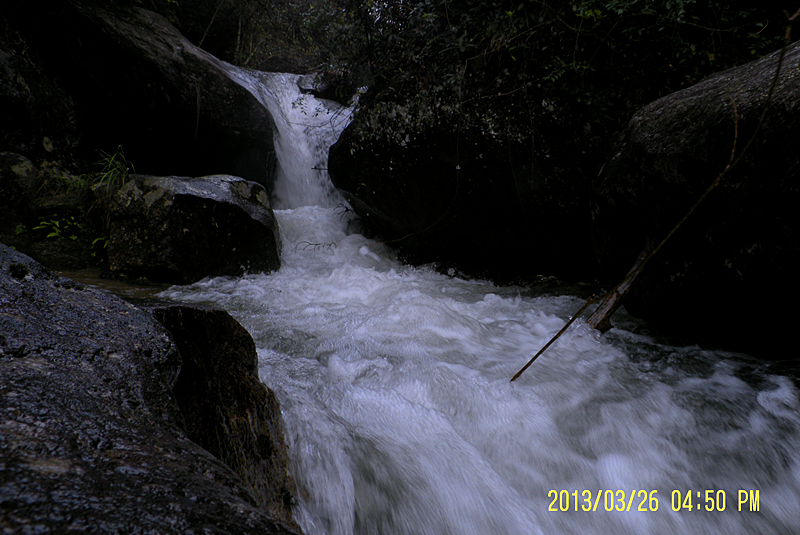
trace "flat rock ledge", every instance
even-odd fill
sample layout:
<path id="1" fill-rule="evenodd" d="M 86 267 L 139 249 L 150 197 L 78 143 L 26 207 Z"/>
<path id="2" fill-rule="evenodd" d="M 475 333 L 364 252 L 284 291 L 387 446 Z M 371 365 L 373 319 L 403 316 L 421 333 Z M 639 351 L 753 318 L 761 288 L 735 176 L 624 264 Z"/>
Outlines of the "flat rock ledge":
<path id="1" fill-rule="evenodd" d="M 255 434 L 249 455 L 262 455 L 260 461 L 231 467 L 195 442 L 187 431 L 200 416 L 187 408 L 197 404 L 180 396 L 181 384 L 202 382 L 197 365 L 204 357 L 182 355 L 184 348 L 146 311 L 118 298 L 54 275 L 26 256 L 0 243 L 0 529 L 4 533 L 64 533 L 287 534 L 301 533 L 283 514 L 291 500 L 291 486 L 286 478 L 277 482 L 283 493 L 278 504 L 264 506 L 268 492 L 241 477 L 240 473 L 256 473 L 277 458 L 282 439 L 268 434 L 279 429 L 279 418 L 270 424 L 258 421 L 239 426 L 240 435 Z M 217 345 L 206 357 L 222 354 L 219 349 L 225 345 L 244 356 L 232 362 L 215 363 L 226 383 L 242 376 L 253 376 L 253 360 L 242 348 L 248 346 L 243 329 L 226 338 L 220 331 L 210 335 Z M 212 421 L 257 419 L 254 412 L 236 412 L 247 402 L 270 398 L 256 387 L 245 402 L 229 398 L 244 386 L 210 386 L 226 394 L 212 409 L 223 416 Z M 183 317 L 202 324 L 203 311 L 190 312 L 181 307 L 164 314 L 177 332 Z M 219 322 L 227 314 L 216 310 L 205 317 Z"/>

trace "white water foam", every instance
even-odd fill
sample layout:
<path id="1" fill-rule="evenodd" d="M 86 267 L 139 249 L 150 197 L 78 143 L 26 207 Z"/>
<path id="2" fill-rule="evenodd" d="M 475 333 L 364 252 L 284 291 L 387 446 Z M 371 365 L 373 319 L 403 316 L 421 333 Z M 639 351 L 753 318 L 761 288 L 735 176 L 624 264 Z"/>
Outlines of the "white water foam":
<path id="1" fill-rule="evenodd" d="M 296 517 L 308 535 L 530 534 L 541 533 L 671 533 L 779 534 L 800 533 L 800 394 L 790 379 L 779 376 L 742 374 L 748 360 L 730 354 L 664 346 L 644 337 L 616 329 L 603 337 L 584 327 L 572 328 L 514 384 L 508 380 L 581 306 L 577 298 L 527 296 L 523 290 L 446 277 L 430 269 L 403 266 L 381 245 L 348 231 L 343 210 L 305 207 L 277 212 L 284 239 L 283 268 L 274 274 L 207 280 L 166 293 L 175 300 L 216 302 L 232 312 L 257 340 L 262 380 L 278 394 L 282 405 L 294 477 L 298 486 Z M 617 491 L 638 492 L 630 511 L 605 511 L 605 496 L 595 511 L 584 512 L 583 491 L 591 491 L 591 505 L 599 491 Z M 704 511 L 704 489 L 725 491 L 725 511 Z M 759 511 L 738 511 L 739 490 L 759 490 Z M 693 492 L 692 511 L 672 509 L 672 491 Z M 570 511 L 549 511 L 554 491 L 568 490 Z M 657 492 L 640 512 L 640 490 Z M 580 500 L 576 513 L 573 491 Z"/>

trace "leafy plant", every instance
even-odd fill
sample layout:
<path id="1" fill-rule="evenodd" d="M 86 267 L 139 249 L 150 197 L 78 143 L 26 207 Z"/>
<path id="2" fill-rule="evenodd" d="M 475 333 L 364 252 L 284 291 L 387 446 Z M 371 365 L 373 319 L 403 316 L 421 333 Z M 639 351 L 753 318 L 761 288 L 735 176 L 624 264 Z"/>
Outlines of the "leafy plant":
<path id="1" fill-rule="evenodd" d="M 105 254 L 104 250 L 108 248 L 109 242 L 109 238 L 106 236 L 101 236 L 92 240 L 91 244 L 92 250 L 90 255 L 99 265 L 103 263 L 105 259 Z"/>
<path id="2" fill-rule="evenodd" d="M 33 230 L 48 230 L 47 238 L 51 239 L 62 240 L 67 239 L 75 241 L 83 231 L 83 227 L 82 223 L 76 220 L 74 216 L 70 216 L 62 219 L 53 219 L 41 221 Z"/>

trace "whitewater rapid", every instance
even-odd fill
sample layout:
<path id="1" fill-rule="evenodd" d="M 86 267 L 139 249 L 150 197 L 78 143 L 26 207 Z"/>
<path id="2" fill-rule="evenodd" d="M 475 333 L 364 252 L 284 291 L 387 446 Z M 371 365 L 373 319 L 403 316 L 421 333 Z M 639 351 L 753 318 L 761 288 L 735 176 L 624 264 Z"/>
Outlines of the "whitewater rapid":
<path id="1" fill-rule="evenodd" d="M 601 336 L 578 321 L 513 384 L 509 380 L 583 304 L 571 295 L 538 295 L 526 289 L 444 276 L 430 266 L 414 267 L 399 263 L 390 249 L 357 233 L 357 222 L 327 175 L 327 150 L 350 119 L 351 110 L 300 92 L 296 75 L 255 72 L 228 66 L 230 75 L 262 101 L 275 118 L 279 170 L 274 196 L 283 244 L 282 267 L 277 273 L 215 278 L 165 291 L 162 296 L 184 302 L 205 302 L 224 307 L 249 330 L 258 348 L 260 377 L 280 398 L 297 495 L 293 514 L 307 535 L 471 535 L 720 533 L 725 534 L 800 534 L 800 393 L 794 380 L 745 355 L 665 345 L 639 333 L 636 320 L 617 313 L 616 328 Z"/>
<path id="2" fill-rule="evenodd" d="M 610 533 L 800 533 L 800 394 L 790 378 L 761 371 L 765 367 L 743 355 L 661 345 L 644 336 L 617 329 L 603 336 L 577 323 L 514 384 L 508 380 L 563 324 L 582 302 L 576 297 L 528 295 L 524 289 L 447 277 L 430 268 L 402 265 L 386 247 L 348 230 L 348 214 L 342 209 L 310 206 L 276 211 L 284 242 L 283 266 L 277 273 L 208 279 L 190 286 L 170 289 L 165 295 L 175 300 L 213 303 L 230 311 L 252 333 L 258 348 L 261 378 L 280 397 L 298 493 L 295 515 L 307 535 Z M 758 511 L 738 510 L 739 490 L 758 491 Z M 712 512 L 705 510 L 705 489 L 725 492 L 725 510 L 715 493 Z M 674 509 L 673 491 L 681 492 L 680 506 L 691 490 L 694 510 Z M 626 493 L 620 512 L 617 490 Z M 637 496 L 627 511 L 631 491 Z"/>

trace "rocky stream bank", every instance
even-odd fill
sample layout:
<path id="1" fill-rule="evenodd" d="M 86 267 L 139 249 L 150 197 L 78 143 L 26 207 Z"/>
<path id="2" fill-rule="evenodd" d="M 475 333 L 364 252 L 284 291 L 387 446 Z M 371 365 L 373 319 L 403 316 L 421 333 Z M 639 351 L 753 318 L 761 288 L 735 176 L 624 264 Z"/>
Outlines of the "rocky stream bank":
<path id="1" fill-rule="evenodd" d="M 253 533 L 288 534 L 301 532 L 290 516 L 294 486 L 289 475 L 280 411 L 273 393 L 257 378 L 255 345 L 247 332 L 223 310 L 160 304 L 137 305 L 60 277 L 21 253 L 0 244 L 0 423 L 0 526 L 4 533 L 63 533 L 73 531 L 96 533 Z"/>

